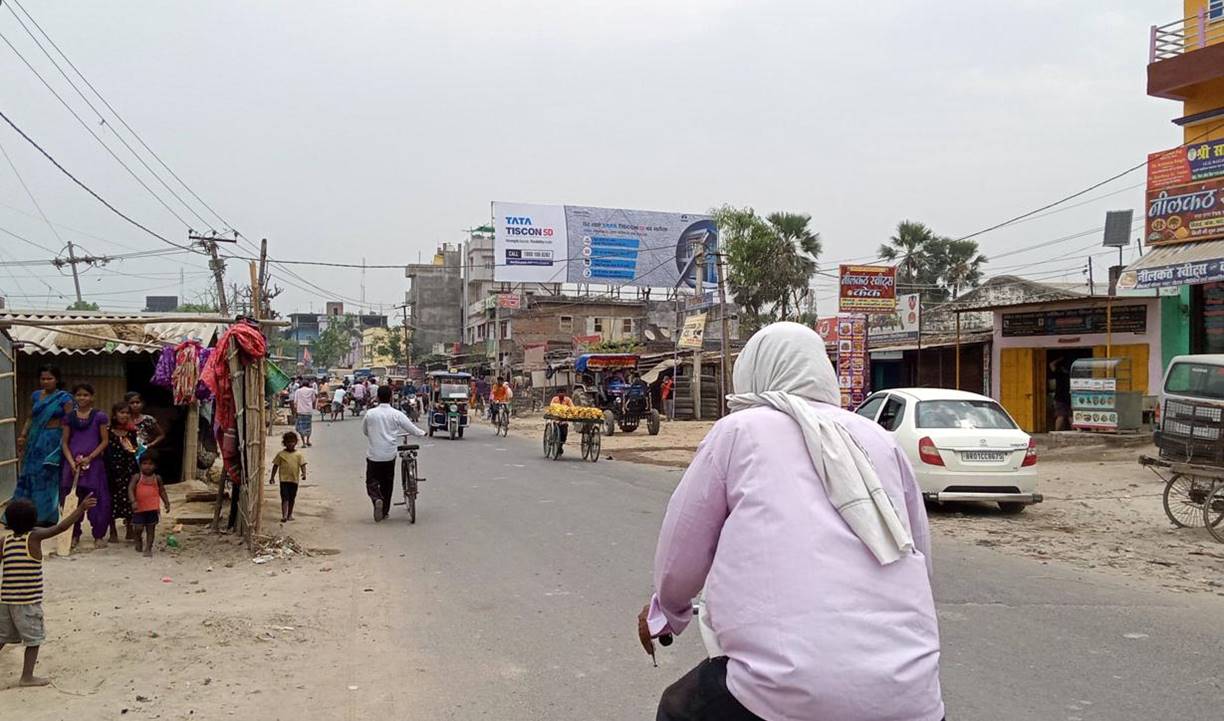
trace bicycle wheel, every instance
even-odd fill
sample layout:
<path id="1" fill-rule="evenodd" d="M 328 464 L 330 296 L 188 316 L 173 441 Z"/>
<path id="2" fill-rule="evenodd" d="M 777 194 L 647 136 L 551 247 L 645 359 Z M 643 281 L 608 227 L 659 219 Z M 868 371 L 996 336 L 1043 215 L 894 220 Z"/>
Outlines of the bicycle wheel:
<path id="1" fill-rule="evenodd" d="M 591 448 L 591 433 L 589 427 L 584 427 L 581 433 L 581 440 L 580 445 L 582 458 L 585 460 L 589 460 Z"/>
<path id="2" fill-rule="evenodd" d="M 1175 526 L 1185 528 L 1203 527 L 1204 523 L 1203 505 L 1212 489 L 1212 484 L 1195 476 L 1178 474 L 1174 474 L 1166 484 L 1162 497 L 1164 512 Z"/>
<path id="3" fill-rule="evenodd" d="M 1224 484 L 1216 484 L 1211 492 L 1207 497 L 1203 505 L 1203 516 L 1204 524 L 1211 535 L 1219 542 L 1224 543 L 1224 505 Z"/>
<path id="4" fill-rule="evenodd" d="M 551 458 L 553 453 L 553 448 L 556 441 L 556 427 L 554 423 L 548 422 L 545 426 L 543 436 L 543 450 L 545 458 Z"/>
<path id="5" fill-rule="evenodd" d="M 598 462 L 600 457 L 601 447 L 601 438 L 602 434 L 599 426 L 596 425 L 591 428 L 590 435 L 590 455 L 588 459 L 591 463 Z"/>
<path id="6" fill-rule="evenodd" d="M 416 499 L 418 494 L 417 471 L 416 459 L 409 459 L 407 464 L 406 501 L 410 524 L 415 524 L 416 518 Z"/>

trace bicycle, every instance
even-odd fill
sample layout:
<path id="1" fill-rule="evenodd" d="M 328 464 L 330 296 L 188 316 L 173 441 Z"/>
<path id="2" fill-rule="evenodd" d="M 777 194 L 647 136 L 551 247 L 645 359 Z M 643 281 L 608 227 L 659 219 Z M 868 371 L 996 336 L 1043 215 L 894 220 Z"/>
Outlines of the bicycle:
<path id="1" fill-rule="evenodd" d="M 418 477 L 417 454 L 420 445 L 414 444 L 399 444 L 398 451 L 400 459 L 402 486 L 405 500 L 402 505 L 406 505 L 410 524 L 415 524 L 416 518 L 416 502 L 418 494 L 418 484 L 426 479 Z"/>
<path id="2" fill-rule="evenodd" d="M 495 434 L 505 437 L 508 436 L 508 432 L 510 420 L 510 414 L 508 404 L 502 403 L 497 405 L 497 409 L 493 421 L 495 428 Z"/>

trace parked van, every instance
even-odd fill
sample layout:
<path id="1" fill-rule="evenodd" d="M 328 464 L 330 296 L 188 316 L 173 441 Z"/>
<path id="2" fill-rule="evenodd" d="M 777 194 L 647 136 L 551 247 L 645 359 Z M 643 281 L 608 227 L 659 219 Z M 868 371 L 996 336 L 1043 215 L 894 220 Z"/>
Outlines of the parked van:
<path id="1" fill-rule="evenodd" d="M 1200 355 L 1185 355 L 1174 357 L 1165 373 L 1158 407 L 1154 440 L 1163 458 L 1177 461 L 1218 464 L 1224 461 L 1224 354 L 1204 354 Z"/>

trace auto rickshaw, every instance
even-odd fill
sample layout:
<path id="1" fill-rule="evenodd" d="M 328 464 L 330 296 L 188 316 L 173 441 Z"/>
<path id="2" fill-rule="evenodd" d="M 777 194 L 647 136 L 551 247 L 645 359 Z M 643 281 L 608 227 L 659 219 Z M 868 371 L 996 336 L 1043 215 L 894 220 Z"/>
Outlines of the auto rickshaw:
<path id="1" fill-rule="evenodd" d="M 660 430 L 660 414 L 652 405 L 649 387 L 638 374 L 640 357 L 636 354 L 616 353 L 601 354 L 583 354 L 575 360 L 575 371 L 580 374 L 582 380 L 575 385 L 574 394 L 583 404 L 600 408 L 604 411 L 605 419 L 604 434 L 611 436 L 618 426 L 623 432 L 631 432 L 637 429 L 641 422 L 645 421 L 649 435 L 657 435 Z"/>
<path id="2" fill-rule="evenodd" d="M 448 434 L 450 439 L 463 438 L 464 430 L 469 425 L 468 406 L 472 375 L 468 373 L 440 371 L 433 371 L 428 374 L 429 401 L 428 424 L 427 434 L 432 437 L 435 431 Z"/>

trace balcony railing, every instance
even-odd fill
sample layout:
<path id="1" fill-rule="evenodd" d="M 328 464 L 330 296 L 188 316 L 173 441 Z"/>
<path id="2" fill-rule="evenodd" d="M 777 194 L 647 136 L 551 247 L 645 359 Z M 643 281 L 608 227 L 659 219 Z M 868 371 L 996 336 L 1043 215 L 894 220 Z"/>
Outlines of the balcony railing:
<path id="1" fill-rule="evenodd" d="M 1150 32 L 1149 63 L 1170 59 L 1213 44 L 1224 42 L 1224 0 L 1212 0 L 1194 16 L 1184 18 L 1162 26 L 1152 26 Z"/>

